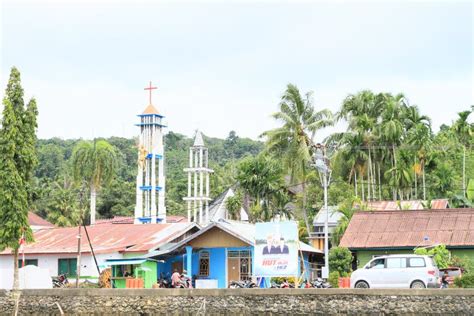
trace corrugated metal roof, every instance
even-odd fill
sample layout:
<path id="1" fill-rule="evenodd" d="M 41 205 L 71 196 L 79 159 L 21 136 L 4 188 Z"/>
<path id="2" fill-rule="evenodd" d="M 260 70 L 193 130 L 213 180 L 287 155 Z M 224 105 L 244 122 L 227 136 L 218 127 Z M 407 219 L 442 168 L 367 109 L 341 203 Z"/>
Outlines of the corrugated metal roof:
<path id="1" fill-rule="evenodd" d="M 397 210 L 421 210 L 425 208 L 424 205 L 427 201 L 419 200 L 410 200 L 406 201 L 371 201 L 367 202 L 367 206 L 368 210 L 378 211 Z M 447 209 L 448 205 L 448 199 L 437 199 L 435 200 L 431 200 L 431 209 Z"/>
<path id="2" fill-rule="evenodd" d="M 42 218 L 38 215 L 32 212 L 28 212 L 28 222 L 30 226 L 35 226 L 50 227 L 54 227 L 54 225 L 46 220 Z"/>
<path id="3" fill-rule="evenodd" d="M 119 225 L 107 224 L 88 226 L 87 228 L 95 253 L 128 252 L 146 252 L 156 248 L 165 243 L 175 239 L 193 228 L 197 225 L 193 223 L 180 223 L 168 224 L 123 224 Z M 77 253 L 77 239 L 78 227 L 68 227 L 66 228 L 55 228 L 39 231 L 34 233 L 35 242 L 25 246 L 25 254 L 73 253 Z M 82 228 L 81 251 L 88 253 L 90 249 L 84 230 Z M 10 250 L 4 250 L 1 254 L 11 254 Z"/>
<path id="4" fill-rule="evenodd" d="M 474 209 L 448 209 L 444 210 L 422 210 L 400 211 L 359 211 L 355 213 L 339 245 L 350 248 L 372 248 L 413 247 L 437 244 L 444 244 L 448 246 L 467 246 L 474 247 Z"/>

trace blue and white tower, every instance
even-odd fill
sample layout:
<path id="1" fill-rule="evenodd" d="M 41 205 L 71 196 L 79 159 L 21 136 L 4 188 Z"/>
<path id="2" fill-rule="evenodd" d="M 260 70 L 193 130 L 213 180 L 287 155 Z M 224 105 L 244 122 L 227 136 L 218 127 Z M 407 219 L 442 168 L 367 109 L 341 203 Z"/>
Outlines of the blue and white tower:
<path id="1" fill-rule="evenodd" d="M 164 157 L 163 130 L 165 126 L 162 121 L 164 116 L 160 115 L 158 111 L 152 104 L 151 91 L 157 88 L 152 86 L 150 81 L 150 86 L 144 89 L 149 91 L 149 104 L 142 114 L 138 115 L 140 118 L 140 123 L 136 124 L 140 129 L 138 145 L 138 168 L 136 190 L 136 203 L 134 224 L 149 223 L 166 222 L 165 191 Z"/>

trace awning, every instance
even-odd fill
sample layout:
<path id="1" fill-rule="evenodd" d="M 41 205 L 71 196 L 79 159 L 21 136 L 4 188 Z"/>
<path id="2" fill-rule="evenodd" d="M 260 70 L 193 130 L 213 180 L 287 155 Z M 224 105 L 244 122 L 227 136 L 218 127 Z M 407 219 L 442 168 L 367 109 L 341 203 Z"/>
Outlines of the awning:
<path id="1" fill-rule="evenodd" d="M 317 253 L 321 254 L 324 252 L 311 246 L 307 244 L 300 241 L 299 243 L 300 249 L 303 252 Z"/>
<path id="2" fill-rule="evenodd" d="M 139 260 L 133 259 L 120 259 L 116 260 L 112 259 L 110 260 L 106 260 L 105 264 L 108 266 L 119 265 L 134 265 L 141 264 L 147 261 L 146 259 L 137 259 Z"/>

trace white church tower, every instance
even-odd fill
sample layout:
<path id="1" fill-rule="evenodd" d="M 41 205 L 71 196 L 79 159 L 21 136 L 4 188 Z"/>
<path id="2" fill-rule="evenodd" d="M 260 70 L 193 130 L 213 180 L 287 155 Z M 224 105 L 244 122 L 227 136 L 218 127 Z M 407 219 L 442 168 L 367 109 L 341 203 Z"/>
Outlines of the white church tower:
<path id="1" fill-rule="evenodd" d="M 164 116 L 160 115 L 158 111 L 152 104 L 151 92 L 157 88 L 152 86 L 150 81 L 150 86 L 144 89 L 149 91 L 149 104 L 142 114 L 138 115 L 140 118 L 140 123 L 136 125 L 140 130 L 138 145 L 138 168 L 136 188 L 136 203 L 134 221 L 135 224 L 148 223 L 156 224 L 157 222 L 166 223 L 165 192 L 164 158 L 163 129 L 165 126 L 162 121 Z"/>
<path id="2" fill-rule="evenodd" d="M 189 167 L 183 170 L 188 173 L 188 196 L 183 198 L 187 202 L 188 222 L 196 222 L 200 224 L 204 224 L 209 222 L 209 202 L 211 201 L 210 194 L 210 188 L 209 177 L 213 170 L 208 167 L 209 160 L 208 157 L 208 149 L 205 145 L 202 135 L 200 131 L 196 131 L 196 133 L 193 146 L 189 149 Z"/>

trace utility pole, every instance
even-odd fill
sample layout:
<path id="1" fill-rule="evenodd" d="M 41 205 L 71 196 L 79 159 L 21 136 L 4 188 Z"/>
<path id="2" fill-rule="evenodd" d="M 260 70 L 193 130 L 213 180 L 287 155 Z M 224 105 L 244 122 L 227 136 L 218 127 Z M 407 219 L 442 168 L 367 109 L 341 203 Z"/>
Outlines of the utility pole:
<path id="1" fill-rule="evenodd" d="M 328 191 L 330 172 L 331 172 L 326 154 L 326 146 L 322 144 L 318 144 L 314 145 L 315 149 L 314 161 L 314 165 L 319 172 L 322 178 L 322 182 L 324 193 L 324 209 L 326 213 L 324 231 L 324 249 L 325 265 L 322 270 L 322 278 L 328 278 L 329 274 L 329 246 L 328 223 L 329 218 L 328 201 Z"/>
<path id="2" fill-rule="evenodd" d="M 80 287 L 79 286 L 80 273 L 81 263 L 81 225 L 83 225 L 83 216 L 84 218 L 83 209 L 83 205 L 84 187 L 82 187 L 79 193 L 79 199 L 80 217 L 78 225 L 78 236 L 77 234 L 78 244 L 77 248 L 78 250 L 77 256 L 76 277 L 76 288 Z"/>

